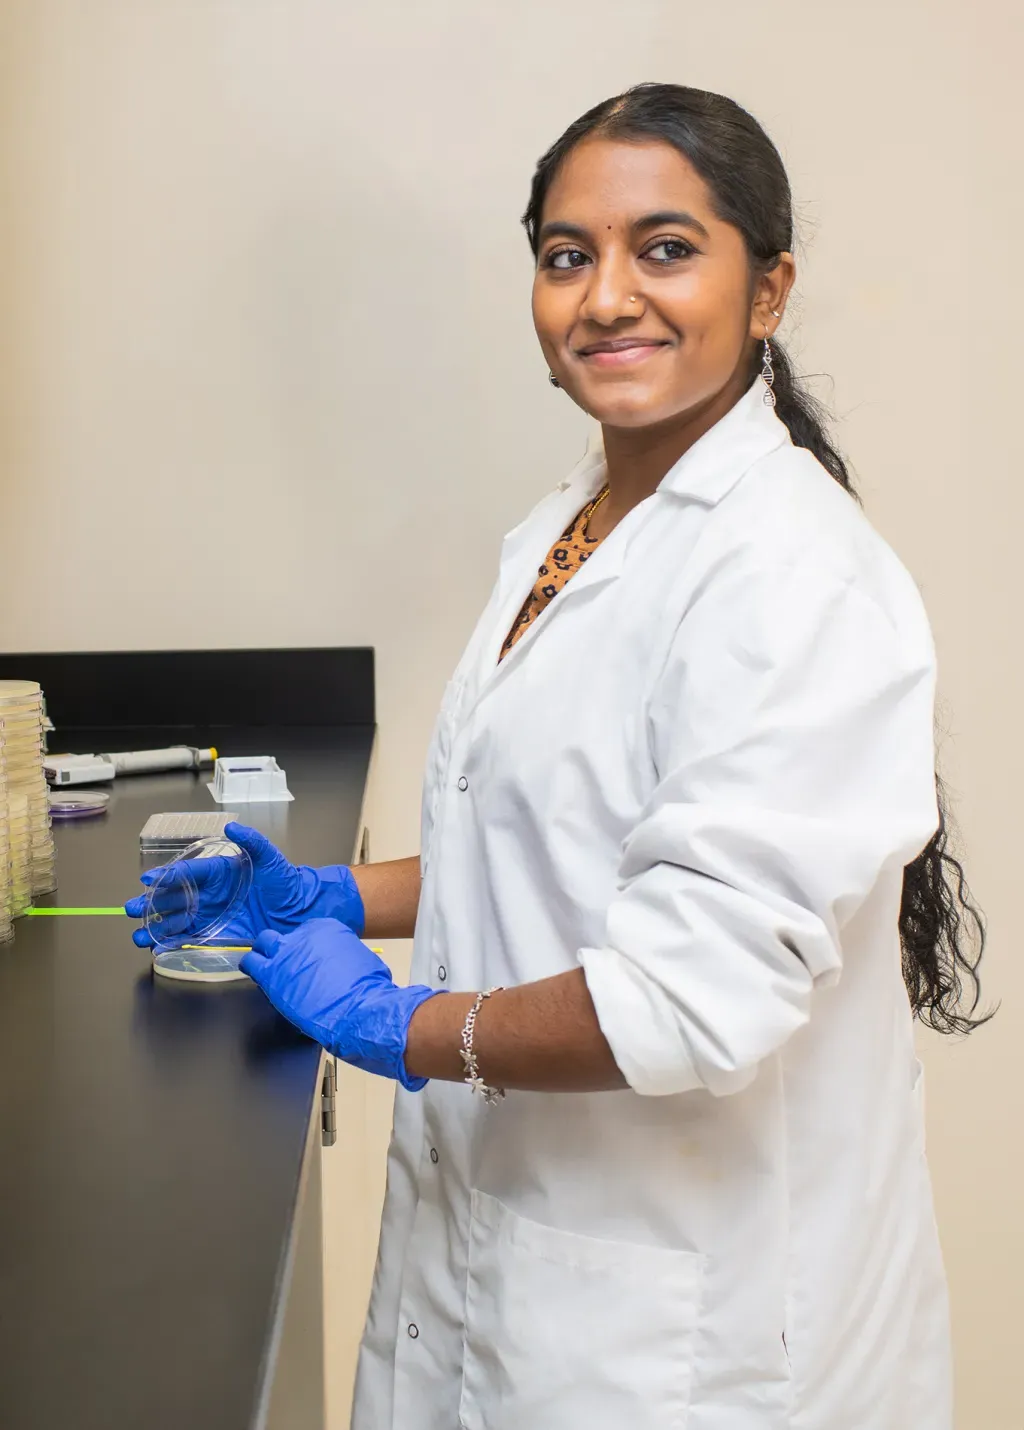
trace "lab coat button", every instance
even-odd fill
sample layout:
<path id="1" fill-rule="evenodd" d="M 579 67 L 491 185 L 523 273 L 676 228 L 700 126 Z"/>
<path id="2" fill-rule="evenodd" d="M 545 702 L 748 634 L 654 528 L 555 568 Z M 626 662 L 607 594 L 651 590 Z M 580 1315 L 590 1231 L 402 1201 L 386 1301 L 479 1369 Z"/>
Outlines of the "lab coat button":
<path id="1" fill-rule="evenodd" d="M 438 968 L 438 979 L 443 982 L 447 980 L 447 971 L 446 966 L 440 965 Z"/>
<path id="2" fill-rule="evenodd" d="M 419 1335 L 419 1329 L 415 1323 L 411 1323 L 408 1327 L 408 1334 L 411 1339 L 416 1339 Z"/>
<path id="3" fill-rule="evenodd" d="M 468 779 L 463 775 L 458 781 L 458 789 L 464 793 L 468 788 Z"/>
<path id="4" fill-rule="evenodd" d="M 436 1165 L 439 1160 L 439 1155 L 436 1148 L 430 1148 L 430 1158 L 432 1163 Z"/>

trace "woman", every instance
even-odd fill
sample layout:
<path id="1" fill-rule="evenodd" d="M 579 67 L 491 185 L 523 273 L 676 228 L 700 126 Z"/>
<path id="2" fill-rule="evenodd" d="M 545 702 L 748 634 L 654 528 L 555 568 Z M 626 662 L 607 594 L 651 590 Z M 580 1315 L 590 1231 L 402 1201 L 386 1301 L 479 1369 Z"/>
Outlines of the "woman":
<path id="1" fill-rule="evenodd" d="M 973 1026 L 958 1000 L 977 963 L 964 949 L 965 921 L 981 927 L 945 845 L 933 763 L 934 650 L 916 587 L 851 498 L 847 472 L 775 340 L 795 277 L 790 192 L 779 154 L 753 118 L 727 98 L 677 86 L 648 85 L 601 104 L 577 121 L 540 161 L 524 223 L 537 260 L 533 315 L 552 381 L 601 425 L 603 440 L 505 542 L 496 589 L 445 696 L 426 775 L 421 859 L 361 869 L 297 870 L 252 830 L 231 829 L 254 853 L 257 883 L 241 932 L 257 938 L 243 965 L 285 1015 L 347 1061 L 400 1081 L 380 1255 L 358 1377 L 355 1430 L 902 1430 L 941 1430 L 951 1424 L 946 1294 L 924 1153 L 913 1013 L 946 1030 Z M 401 989 L 360 938 L 413 934 L 415 986 Z"/>

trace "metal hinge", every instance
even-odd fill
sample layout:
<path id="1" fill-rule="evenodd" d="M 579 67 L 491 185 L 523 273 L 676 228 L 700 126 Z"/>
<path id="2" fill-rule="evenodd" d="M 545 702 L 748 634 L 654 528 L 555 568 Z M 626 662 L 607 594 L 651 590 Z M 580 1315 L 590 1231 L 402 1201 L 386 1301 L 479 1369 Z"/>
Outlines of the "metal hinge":
<path id="1" fill-rule="evenodd" d="M 322 1145 L 326 1147 L 334 1146 L 337 1137 L 336 1122 L 336 1074 L 334 1059 L 329 1056 L 325 1063 L 321 1094 Z"/>

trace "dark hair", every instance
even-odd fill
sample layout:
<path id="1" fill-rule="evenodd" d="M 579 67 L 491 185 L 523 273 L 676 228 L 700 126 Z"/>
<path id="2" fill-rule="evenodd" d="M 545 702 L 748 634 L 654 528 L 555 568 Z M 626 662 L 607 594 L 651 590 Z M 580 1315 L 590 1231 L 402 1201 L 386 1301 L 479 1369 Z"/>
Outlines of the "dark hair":
<path id="1" fill-rule="evenodd" d="M 758 122 L 737 103 L 719 94 L 671 84 L 642 84 L 599 104 L 575 121 L 538 162 L 523 222 L 536 258 L 543 206 L 549 188 L 563 160 L 578 143 L 587 137 L 607 137 L 632 142 L 661 141 L 679 150 L 709 187 L 718 217 L 738 229 L 744 239 L 754 275 L 771 271 L 781 254 L 792 249 L 794 225 L 790 184 L 779 153 Z M 968 890 L 963 868 L 948 846 L 949 813 L 943 782 L 936 776 L 939 827 L 923 851 L 905 870 L 899 924 L 904 978 L 914 1013 L 937 1031 L 966 1033 L 993 1015 L 975 1016 L 980 996 L 978 969 L 985 943 L 985 923 Z M 799 383 L 785 349 L 773 341 L 774 390 L 777 416 L 786 424 L 795 445 L 811 451 L 833 478 L 856 499 L 848 467 L 828 436 L 826 411 Z M 759 344 L 751 344 L 751 382 L 759 370 Z"/>

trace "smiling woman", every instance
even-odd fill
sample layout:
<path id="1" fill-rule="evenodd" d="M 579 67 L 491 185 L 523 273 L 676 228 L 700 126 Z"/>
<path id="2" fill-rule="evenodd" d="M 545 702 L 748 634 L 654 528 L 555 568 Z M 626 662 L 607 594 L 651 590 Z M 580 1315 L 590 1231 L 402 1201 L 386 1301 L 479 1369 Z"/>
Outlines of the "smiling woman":
<path id="1" fill-rule="evenodd" d="M 444 697 L 427 763 L 420 858 L 370 869 L 292 872 L 265 848 L 253 900 L 271 913 L 283 885 L 329 891 L 255 944 L 244 968 L 288 1017 L 344 1060 L 399 1083 L 379 1260 L 357 1383 L 353 1430 L 784 1430 L 947 1430 L 951 1422 L 946 1292 L 923 1146 L 922 1084 L 912 1036 L 914 1012 L 941 1027 L 971 1027 L 974 1000 L 959 1001 L 978 961 L 963 934 L 978 920 L 946 849 L 933 767 L 934 649 L 917 587 L 851 497 L 846 469 L 774 339 L 794 280 L 790 190 L 779 155 L 754 118 L 725 96 L 663 84 L 630 91 L 583 115 L 539 162 L 525 223 L 536 255 L 535 326 L 552 374 L 603 431 L 582 462 L 506 539 L 494 592 Z M 402 989 L 356 933 L 415 937 L 411 987 Z M 334 912 L 339 887 L 355 911 Z"/>

